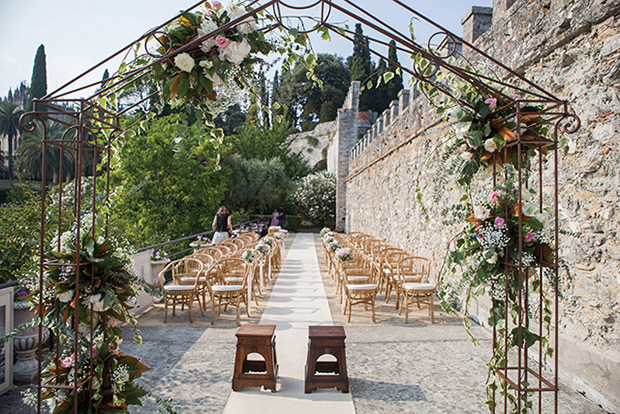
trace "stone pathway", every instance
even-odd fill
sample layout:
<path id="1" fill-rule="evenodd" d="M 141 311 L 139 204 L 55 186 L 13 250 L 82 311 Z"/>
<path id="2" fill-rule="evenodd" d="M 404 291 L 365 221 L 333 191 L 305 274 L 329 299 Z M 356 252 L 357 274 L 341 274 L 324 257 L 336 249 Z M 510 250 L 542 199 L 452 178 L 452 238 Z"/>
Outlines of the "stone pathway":
<path id="1" fill-rule="evenodd" d="M 243 391 L 231 393 L 224 414 L 250 413 L 318 413 L 327 414 L 332 413 L 343 414 L 355 412 L 351 394 L 344 394 L 334 389 L 316 391 L 310 394 L 304 394 L 304 368 L 306 361 L 308 334 L 308 325 L 332 325 L 332 319 L 314 247 L 314 236 L 308 233 L 299 233 L 296 237 L 287 255 L 283 266 L 273 288 L 270 298 L 260 320 L 260 324 L 276 324 L 276 347 L 279 366 L 278 391 L 274 393 L 246 387 Z"/>

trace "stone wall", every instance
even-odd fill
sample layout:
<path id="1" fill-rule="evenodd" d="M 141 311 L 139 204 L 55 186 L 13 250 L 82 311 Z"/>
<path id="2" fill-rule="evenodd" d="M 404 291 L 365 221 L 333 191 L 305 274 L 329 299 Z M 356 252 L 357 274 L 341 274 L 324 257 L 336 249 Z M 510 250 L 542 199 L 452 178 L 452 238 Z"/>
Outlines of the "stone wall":
<path id="1" fill-rule="evenodd" d="M 560 255 L 567 261 L 573 279 L 563 276 L 560 316 L 560 376 L 574 387 L 609 411 L 620 412 L 620 240 L 618 236 L 620 211 L 620 1 L 606 0 L 495 0 L 491 27 L 475 40 L 475 45 L 555 95 L 567 100 L 583 123 L 577 134 L 569 136 L 568 153 L 560 158 L 560 225 L 562 230 Z M 436 188 L 443 179 L 443 165 L 437 150 L 446 127 L 428 107 L 422 96 L 411 100 L 406 92 L 346 154 L 341 153 L 339 158 L 349 158 L 345 212 L 347 230 L 370 233 L 406 250 L 431 257 L 440 264 L 446 252 L 446 244 L 457 229 L 444 226 L 440 210 L 454 201 L 455 194 Z M 416 202 L 416 188 L 421 188 L 424 196 L 421 203 Z"/>

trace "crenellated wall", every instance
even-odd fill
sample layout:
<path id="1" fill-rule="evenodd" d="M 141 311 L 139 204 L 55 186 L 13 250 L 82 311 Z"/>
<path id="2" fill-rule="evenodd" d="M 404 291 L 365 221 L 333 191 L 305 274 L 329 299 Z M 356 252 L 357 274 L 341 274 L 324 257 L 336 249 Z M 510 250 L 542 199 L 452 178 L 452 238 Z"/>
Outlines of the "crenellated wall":
<path id="1" fill-rule="evenodd" d="M 609 411 L 620 413 L 620 237 L 620 45 L 620 2 L 608 0 L 495 0 L 491 27 L 487 8 L 479 8 L 464 19 L 464 38 L 557 96 L 568 100 L 573 110 L 581 119 L 582 125 L 577 134 L 569 136 L 568 153 L 560 158 L 559 187 L 560 226 L 562 230 L 559 253 L 568 263 L 573 279 L 563 275 L 560 317 L 560 375 L 564 380 Z M 404 91 L 357 142 L 357 132 L 351 130 L 357 119 L 357 105 L 349 105 L 339 113 L 343 117 L 333 141 L 339 146 L 330 149 L 332 170 L 337 164 L 339 192 L 338 230 L 366 232 L 385 239 L 395 245 L 442 263 L 448 240 L 459 228 L 444 226 L 441 210 L 455 201 L 456 195 L 438 185 L 444 178 L 444 166 L 438 148 L 448 126 L 441 122 L 422 96 L 411 97 L 409 91 Z M 422 203 L 416 202 L 417 188 L 421 188 Z M 480 318 L 483 322 L 484 305 L 480 304 Z M 348 138 L 343 136 L 344 131 L 351 131 Z M 346 169 L 346 180 L 341 176 Z"/>

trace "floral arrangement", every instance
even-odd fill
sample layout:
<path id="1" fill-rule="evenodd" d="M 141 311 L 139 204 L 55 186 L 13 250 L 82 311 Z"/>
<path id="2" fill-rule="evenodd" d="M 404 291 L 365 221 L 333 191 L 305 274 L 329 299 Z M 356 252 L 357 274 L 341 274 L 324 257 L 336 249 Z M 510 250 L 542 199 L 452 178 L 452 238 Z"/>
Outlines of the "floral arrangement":
<path id="1" fill-rule="evenodd" d="M 260 257 L 260 253 L 253 249 L 247 249 L 242 253 L 241 258 L 245 260 L 246 262 L 251 263 L 259 259 Z"/>
<path id="2" fill-rule="evenodd" d="M 190 243 L 190 247 L 195 248 L 197 248 L 205 246 L 210 246 L 212 243 L 210 239 L 204 238 L 202 236 L 198 236 L 196 237 L 198 238 Z"/>
<path id="3" fill-rule="evenodd" d="M 342 247 L 338 241 L 334 239 L 332 239 L 327 243 L 327 247 L 329 251 L 333 253 L 335 252 Z"/>
<path id="4" fill-rule="evenodd" d="M 128 405 L 141 405 L 140 399 L 149 393 L 135 382 L 148 368 L 136 358 L 122 353 L 118 350 L 123 340 L 119 323 L 129 323 L 136 332 L 135 340 L 139 344 L 141 339 L 135 327 L 137 320 L 129 313 L 141 282 L 133 275 L 133 266 L 127 249 L 114 238 L 94 237 L 87 225 L 81 229 L 79 254 L 77 248 L 77 234 L 75 230 L 64 233 L 53 240 L 51 249 L 45 253 L 45 274 L 43 282 L 43 303 L 39 303 L 39 285 L 28 298 L 43 323 L 57 336 L 62 347 L 59 356 L 52 355 L 43 362 L 42 378 L 48 385 L 67 386 L 81 384 L 75 393 L 65 389 L 45 388 L 41 397 L 48 401 L 54 413 L 71 412 L 77 399 L 78 412 L 85 412 L 92 405 L 94 412 L 106 412 L 129 413 Z M 76 322 L 78 327 L 77 355 L 74 332 Z M 93 376 L 89 383 L 87 379 L 92 371 Z M 88 223 L 89 219 L 85 217 L 82 223 Z"/>
<path id="5" fill-rule="evenodd" d="M 254 250 L 258 252 L 262 256 L 266 256 L 269 252 L 271 249 L 269 245 L 263 241 L 259 241 L 254 247 Z"/>
<path id="6" fill-rule="evenodd" d="M 347 261 L 353 258 L 353 254 L 351 249 L 344 247 L 346 248 L 341 248 L 336 251 L 334 257 L 335 255 L 335 258 L 343 262 Z"/>
<path id="7" fill-rule="evenodd" d="M 170 261 L 168 255 L 165 251 L 156 249 L 152 249 L 150 250 L 151 256 L 151 260 L 152 262 L 161 261 L 166 261 L 166 262 Z"/>
<path id="8" fill-rule="evenodd" d="M 316 61 L 315 57 L 305 58 L 307 36 L 296 31 L 289 33 L 282 27 L 270 27 L 268 23 L 274 19 L 263 11 L 237 22 L 253 9 L 233 0 L 225 7 L 218 1 L 205 1 L 203 10 L 185 13 L 147 43 L 156 41 L 158 45 L 157 52 L 161 55 L 172 54 L 173 58 L 157 63 L 153 68 L 155 81 L 162 85 L 162 94 L 165 101 L 175 100 L 201 107 L 205 101 L 215 101 L 217 97 L 217 88 L 222 85 L 236 85 L 242 88 L 249 87 L 248 74 L 252 74 L 254 65 L 262 61 L 259 55 L 266 56 L 273 51 L 286 56 L 289 64 L 303 57 L 303 62 L 311 64 Z M 275 33 L 284 32 L 282 36 L 266 38 L 265 33 L 275 28 Z M 179 49 L 183 49 L 181 53 L 173 53 Z"/>
<path id="9" fill-rule="evenodd" d="M 506 166 L 507 180 L 490 190 L 478 191 L 470 197 L 463 197 L 462 204 L 453 207 L 455 219 L 465 223 L 465 229 L 456 237 L 455 248 L 448 253 L 446 264 L 453 274 L 460 270 L 461 277 L 454 283 L 443 282 L 440 294 L 444 308 L 447 312 L 465 291 L 465 322 L 468 332 L 470 328 L 467 311 L 471 297 L 487 294 L 493 299 L 488 324 L 496 329 L 498 341 L 490 365 L 489 391 L 495 387 L 495 368 L 505 366 L 506 360 L 503 349 L 506 342 L 511 347 L 517 346 L 519 334 L 529 348 L 538 342 L 547 356 L 553 355 L 553 350 L 545 338 L 530 330 L 519 321 L 517 312 L 509 311 L 518 301 L 518 292 L 525 287 L 525 275 L 530 276 L 528 289 L 539 297 L 538 303 L 530 302 L 529 314 L 541 316 L 544 331 L 549 334 L 552 310 L 548 293 L 540 289 L 544 279 L 551 279 L 556 261 L 555 254 L 555 237 L 552 222 L 553 214 L 551 210 L 527 201 L 529 194 L 524 191 L 521 203 L 516 185 L 516 173 L 512 166 Z M 507 329 L 504 322 L 507 306 L 512 319 L 512 328 Z M 488 404 L 493 403 L 490 396 Z"/>
<path id="10" fill-rule="evenodd" d="M 274 233 L 273 235 L 277 240 L 281 240 L 285 238 L 287 234 L 288 233 L 281 230 L 279 231 Z"/>
<path id="11" fill-rule="evenodd" d="M 261 239 L 261 240 L 265 245 L 266 243 L 269 247 L 273 247 L 276 241 L 273 237 L 269 236 L 266 236 Z"/>
<path id="12" fill-rule="evenodd" d="M 325 235 L 327 233 L 331 231 L 330 228 L 326 227 L 325 227 L 320 231 L 320 235 L 322 239 Z"/>

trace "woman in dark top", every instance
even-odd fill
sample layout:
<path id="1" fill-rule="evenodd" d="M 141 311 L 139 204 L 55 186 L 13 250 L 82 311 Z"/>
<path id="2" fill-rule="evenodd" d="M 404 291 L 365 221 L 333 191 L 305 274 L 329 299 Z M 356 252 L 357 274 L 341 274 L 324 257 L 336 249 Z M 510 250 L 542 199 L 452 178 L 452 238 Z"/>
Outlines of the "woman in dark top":
<path id="1" fill-rule="evenodd" d="M 215 232 L 213 239 L 213 244 L 217 244 L 229 238 L 229 234 L 232 233 L 231 215 L 226 207 L 221 206 L 218 210 L 213 220 L 212 227 Z"/>

